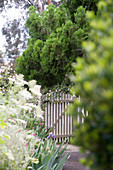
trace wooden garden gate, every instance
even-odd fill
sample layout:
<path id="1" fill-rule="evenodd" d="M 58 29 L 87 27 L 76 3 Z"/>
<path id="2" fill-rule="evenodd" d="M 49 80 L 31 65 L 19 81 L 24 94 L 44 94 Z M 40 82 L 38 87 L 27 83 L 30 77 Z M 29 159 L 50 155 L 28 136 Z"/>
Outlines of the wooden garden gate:
<path id="1" fill-rule="evenodd" d="M 69 115 L 69 110 L 66 108 L 73 102 L 74 98 L 74 97 L 69 94 L 67 94 L 63 92 L 56 92 L 52 93 L 49 93 L 42 97 L 44 98 L 42 99 L 45 107 L 44 112 L 44 117 L 45 125 L 47 128 L 51 128 L 51 130 L 56 139 L 58 139 L 58 142 L 62 142 L 65 138 L 69 137 L 69 139 L 72 135 L 73 123 L 72 117 L 73 116 Z"/>

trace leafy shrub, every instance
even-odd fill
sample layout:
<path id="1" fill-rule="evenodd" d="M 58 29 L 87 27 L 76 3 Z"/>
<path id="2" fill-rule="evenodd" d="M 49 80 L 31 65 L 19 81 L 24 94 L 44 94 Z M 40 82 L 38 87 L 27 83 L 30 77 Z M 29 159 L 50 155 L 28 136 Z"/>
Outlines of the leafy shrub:
<path id="1" fill-rule="evenodd" d="M 55 85 L 64 83 L 69 85 L 70 81 L 67 75 L 72 71 L 71 62 L 75 62 L 77 57 L 80 56 L 82 57 L 84 54 L 83 50 L 81 46 L 81 41 L 88 37 L 89 27 L 88 21 L 86 17 L 85 10 L 83 7 L 79 7 L 76 12 L 74 18 L 75 22 L 74 23 L 71 21 L 69 11 L 62 5 L 56 8 L 54 5 L 49 5 L 48 10 L 44 11 L 39 15 L 34 7 L 30 8 L 29 18 L 27 20 L 26 25 L 29 30 L 30 37 L 28 40 L 28 47 L 18 59 L 17 57 L 17 63 L 16 72 L 23 74 L 26 81 L 33 79 L 37 80 L 37 84 L 41 84 L 42 88 L 48 87 L 50 88 Z"/>
<path id="2" fill-rule="evenodd" d="M 88 12 L 88 16 L 92 22 L 90 24 L 92 28 L 90 34 L 93 40 L 91 41 L 83 42 L 83 46 L 87 52 L 87 56 L 86 60 L 82 59 L 77 59 L 77 64 L 74 64 L 75 74 L 77 75 L 72 78 L 75 83 L 75 85 L 72 90 L 74 94 L 82 96 L 79 103 L 76 99 L 72 107 L 74 116 L 77 110 L 78 106 L 85 109 L 85 111 L 88 111 L 88 116 L 84 116 L 84 124 L 79 124 L 78 129 L 75 134 L 76 137 L 73 139 L 73 143 L 81 146 L 82 151 L 90 151 L 86 160 L 81 161 L 92 168 L 90 169 L 109 170 L 113 170 L 113 111 L 113 1 L 110 0 L 100 1 L 98 5 L 99 11 L 99 16 L 94 16 L 93 12 Z M 83 117 L 82 112 L 80 117 Z"/>

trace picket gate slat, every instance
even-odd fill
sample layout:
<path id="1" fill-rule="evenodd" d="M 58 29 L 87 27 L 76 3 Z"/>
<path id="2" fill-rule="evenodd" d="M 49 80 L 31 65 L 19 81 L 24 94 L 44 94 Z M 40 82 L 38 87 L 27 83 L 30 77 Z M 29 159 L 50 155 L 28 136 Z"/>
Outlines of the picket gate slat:
<path id="1" fill-rule="evenodd" d="M 71 94 L 66 94 L 63 92 L 53 92 L 55 93 L 50 93 L 43 96 L 42 95 L 42 100 L 45 106 L 44 113 L 44 117 L 45 125 L 47 128 L 51 128 L 51 130 L 56 138 L 58 142 L 62 142 L 64 139 L 68 137 L 68 138 L 72 137 L 73 125 L 74 120 L 75 118 L 78 123 L 82 123 L 84 122 L 84 118 L 78 115 L 73 119 L 71 114 L 70 116 L 69 113 L 69 109 L 67 109 L 69 105 L 73 103 L 75 96 L 69 95 Z M 85 115 L 84 113 L 84 109 L 80 110 L 82 109 L 78 108 L 78 112 L 82 111 L 83 116 Z M 86 115 L 88 115 L 88 112 L 86 112 Z M 80 100 L 80 97 L 77 99 Z"/>

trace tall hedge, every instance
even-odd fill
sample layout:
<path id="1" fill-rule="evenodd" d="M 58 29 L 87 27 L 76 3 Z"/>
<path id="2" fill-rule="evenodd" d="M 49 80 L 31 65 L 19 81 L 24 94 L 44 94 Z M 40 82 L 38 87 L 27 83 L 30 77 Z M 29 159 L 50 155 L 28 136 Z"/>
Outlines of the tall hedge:
<path id="1" fill-rule="evenodd" d="M 93 12 L 88 12 L 87 15 L 91 20 L 90 24 L 92 28 L 90 35 L 92 37 L 92 41 L 86 41 L 82 44 L 86 51 L 87 56 L 86 60 L 79 58 L 74 66 L 76 76 L 72 77 L 73 81 L 75 84 L 72 90 L 76 95 L 80 95 L 81 99 L 79 103 L 76 99 L 72 107 L 72 111 L 74 116 L 76 115 L 77 109 L 78 106 L 85 109 L 85 111 L 88 111 L 88 116 L 84 116 L 84 123 L 78 125 L 78 130 L 74 133 L 75 137 L 73 139 L 73 143 L 80 146 L 82 151 L 90 151 L 86 159 L 81 161 L 92 169 L 99 170 L 113 170 L 113 0 L 103 0 L 98 3 L 99 15 L 95 16 Z M 78 113 L 82 116 L 82 112 Z"/>
<path id="2" fill-rule="evenodd" d="M 40 14 L 37 13 L 35 8 L 31 6 L 30 10 L 29 17 L 26 23 L 27 28 L 29 29 L 29 33 L 30 37 L 28 41 L 28 47 L 23 53 L 17 60 L 17 67 L 16 69 L 17 73 L 21 73 L 24 74 L 25 79 L 28 80 L 32 79 L 36 79 L 38 84 L 41 84 L 42 87 L 51 87 L 58 84 L 62 84 L 64 82 L 68 84 L 69 82 L 69 78 L 64 75 L 70 74 L 68 73 L 73 71 L 71 66 L 72 62 L 75 62 L 77 57 L 80 56 L 82 57 L 84 53 L 81 44 L 82 41 L 87 38 L 89 29 L 88 19 L 87 21 L 86 17 L 85 10 L 83 7 L 79 7 L 76 12 L 75 15 L 75 23 L 72 22 L 70 18 L 71 18 L 69 11 L 62 5 L 56 8 L 54 5 L 49 5 L 48 10 L 44 11 Z"/>

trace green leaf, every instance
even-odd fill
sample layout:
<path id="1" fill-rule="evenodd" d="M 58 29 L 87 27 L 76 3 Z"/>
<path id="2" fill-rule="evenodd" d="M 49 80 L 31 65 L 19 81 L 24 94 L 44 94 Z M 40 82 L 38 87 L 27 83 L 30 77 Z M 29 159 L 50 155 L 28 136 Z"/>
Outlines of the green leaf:
<path id="1" fill-rule="evenodd" d="M 69 153 L 65 155 L 60 161 L 57 166 L 55 170 L 62 170 L 63 167 L 66 161 L 67 156 L 68 158 Z"/>

